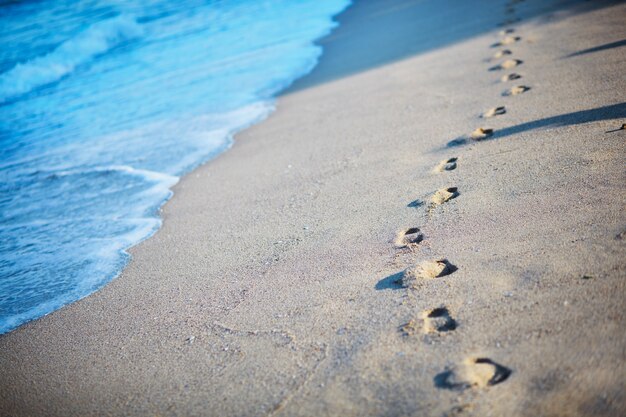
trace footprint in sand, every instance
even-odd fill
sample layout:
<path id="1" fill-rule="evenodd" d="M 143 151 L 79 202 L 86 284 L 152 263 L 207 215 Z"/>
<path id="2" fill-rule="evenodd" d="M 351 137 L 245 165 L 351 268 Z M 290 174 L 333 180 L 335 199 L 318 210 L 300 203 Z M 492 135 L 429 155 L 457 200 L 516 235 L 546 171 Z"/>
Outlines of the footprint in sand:
<path id="1" fill-rule="evenodd" d="M 435 169 L 436 172 L 451 171 L 456 169 L 457 167 L 457 162 L 458 158 L 454 157 L 452 158 L 446 159 L 440 162 Z"/>
<path id="2" fill-rule="evenodd" d="M 399 231 L 396 236 L 393 242 L 396 248 L 409 248 L 414 246 L 420 243 L 424 239 L 424 235 L 421 233 L 420 228 L 414 227 Z"/>
<path id="3" fill-rule="evenodd" d="M 502 40 L 491 45 L 493 48 L 498 47 L 509 45 L 517 42 L 521 40 L 521 37 L 517 36 L 513 36 L 509 35 L 510 36 L 505 36 Z"/>
<path id="4" fill-rule="evenodd" d="M 499 364 L 488 358 L 468 358 L 457 366 L 440 373 L 434 377 L 435 387 L 454 390 L 462 390 L 475 387 L 480 388 L 496 385 L 507 380 L 512 373 L 511 369 Z"/>
<path id="5" fill-rule="evenodd" d="M 505 49 L 497 52 L 492 56 L 492 59 L 498 59 L 512 54 L 512 51 L 508 50 L 509 49 Z"/>
<path id="6" fill-rule="evenodd" d="M 455 330 L 457 327 L 457 321 L 451 316 L 447 307 L 444 306 L 422 312 L 423 330 L 426 333 L 443 333 Z"/>
<path id="7" fill-rule="evenodd" d="M 457 187 L 451 187 L 445 188 L 439 190 L 435 192 L 431 199 L 432 204 L 436 205 L 440 205 L 450 200 L 455 198 L 460 195 Z"/>
<path id="8" fill-rule="evenodd" d="M 471 134 L 463 136 L 453 140 L 449 141 L 446 145 L 446 147 L 450 148 L 465 145 L 473 141 L 480 141 L 486 139 L 494 134 L 494 130 L 490 128 L 481 128 L 483 127 L 475 129 Z"/>
<path id="9" fill-rule="evenodd" d="M 478 141 L 485 139 L 493 135 L 494 131 L 493 129 L 489 128 L 484 128 L 480 127 L 482 128 L 478 128 L 471 133 L 469 137 L 473 140 Z"/>
<path id="10" fill-rule="evenodd" d="M 427 281 L 453 273 L 457 268 L 445 259 L 437 259 L 439 260 L 425 261 L 412 266 L 403 271 L 401 278 L 396 282 L 405 288 L 417 289 Z"/>
<path id="11" fill-rule="evenodd" d="M 509 89 L 502 93 L 503 96 L 513 96 L 521 94 L 526 92 L 530 90 L 531 88 L 527 86 L 521 85 L 520 86 L 516 86 Z"/>
<path id="12" fill-rule="evenodd" d="M 451 316 L 447 308 L 445 307 L 440 307 L 422 312 L 419 318 L 412 319 L 399 327 L 400 332 L 405 336 L 411 336 L 421 331 L 422 333 L 429 334 L 440 334 L 452 331 L 457 328 L 457 323 Z"/>
<path id="13" fill-rule="evenodd" d="M 523 61 L 516 59 L 509 59 L 497 65 L 490 68 L 489 67 L 489 71 L 495 71 L 506 70 L 511 69 L 522 64 L 524 62 Z"/>
<path id="14" fill-rule="evenodd" d="M 516 73 L 510 73 L 512 74 L 508 74 L 501 77 L 501 82 L 506 82 L 519 79 L 522 78 L 521 75 L 520 75 Z"/>
<path id="15" fill-rule="evenodd" d="M 515 29 L 511 28 L 506 28 L 508 29 L 501 30 L 499 33 L 500 36 L 505 36 L 515 32 Z"/>
<path id="16" fill-rule="evenodd" d="M 506 110 L 505 106 L 500 106 L 489 109 L 480 116 L 483 118 L 489 118 L 505 114 Z"/>

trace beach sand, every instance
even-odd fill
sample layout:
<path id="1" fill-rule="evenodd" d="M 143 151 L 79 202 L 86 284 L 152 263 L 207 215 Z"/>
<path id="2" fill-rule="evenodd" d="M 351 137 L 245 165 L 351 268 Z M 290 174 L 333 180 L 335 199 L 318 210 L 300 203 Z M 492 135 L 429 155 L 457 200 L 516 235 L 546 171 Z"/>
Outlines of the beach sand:
<path id="1" fill-rule="evenodd" d="M 626 414 L 626 343 L 625 298 L 626 256 L 625 180 L 626 102 L 626 3 L 597 1 L 363 1 L 356 3 L 338 18 L 341 25 L 323 41 L 324 54 L 317 68 L 279 98 L 276 112 L 263 122 L 237 135 L 234 148 L 188 175 L 174 189 L 175 197 L 162 208 L 163 227 L 156 235 L 131 250 L 132 260 L 121 276 L 95 294 L 0 337 L 0 416 L 100 416 L 104 415 L 189 416 L 616 416 Z M 513 68 L 488 70 L 507 60 L 520 60 Z M 522 77 L 502 82 L 513 72 Z"/>

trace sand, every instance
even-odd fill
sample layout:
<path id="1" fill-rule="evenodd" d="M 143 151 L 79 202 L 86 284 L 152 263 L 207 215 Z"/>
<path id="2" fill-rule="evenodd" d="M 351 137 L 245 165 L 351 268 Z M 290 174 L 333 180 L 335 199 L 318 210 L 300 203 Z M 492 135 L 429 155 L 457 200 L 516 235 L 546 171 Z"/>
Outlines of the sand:
<path id="1" fill-rule="evenodd" d="M 278 100 L 277 111 L 262 123 L 238 134 L 234 148 L 185 177 L 175 188 L 175 197 L 162 209 L 163 227 L 155 236 L 130 250 L 133 259 L 120 277 L 95 294 L 0 337 L 0 415 L 5 416 L 453 416 L 617 416 L 626 414 L 626 325 L 624 314 L 626 278 L 625 158 L 626 80 L 626 4 L 598 1 L 365 1 L 358 2 L 338 18 L 342 25 L 321 42 L 326 51 L 316 71 L 295 84 Z M 407 267 L 443 257 L 457 269 L 410 289 L 397 284 Z M 505 47 L 524 64 L 514 68 L 522 79 L 502 82 L 503 70 L 492 72 L 494 48 L 506 36 L 520 37 Z M 484 126 L 483 111 L 505 105 L 506 112 L 487 119 L 494 134 L 480 141 L 468 140 L 470 133 Z M 404 248 L 394 244 L 398 231 L 418 228 L 423 239 Z M 456 188 L 459 195 L 439 205 L 430 204 L 436 190 Z M 520 95 L 502 96 L 516 84 L 532 87 Z M 456 158 L 454 169 L 435 169 L 450 158 Z"/>

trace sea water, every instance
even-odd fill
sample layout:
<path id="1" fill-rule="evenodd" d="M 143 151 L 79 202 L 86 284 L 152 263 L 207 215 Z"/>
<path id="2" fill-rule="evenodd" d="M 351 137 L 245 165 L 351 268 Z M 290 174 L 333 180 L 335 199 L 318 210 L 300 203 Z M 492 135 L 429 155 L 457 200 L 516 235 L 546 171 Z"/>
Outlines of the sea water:
<path id="1" fill-rule="evenodd" d="M 118 275 L 128 260 L 127 249 L 154 233 L 160 225 L 158 209 L 171 195 L 170 189 L 181 175 L 231 147 L 233 134 L 265 118 L 273 109 L 273 97 L 297 78 L 311 71 L 323 51 L 313 42 L 328 33 L 335 25 L 333 17 L 348 6 L 350 0 L 217 0 L 193 1 L 135 0 L 35 1 L 0 2 L 0 334 L 94 292 Z"/>

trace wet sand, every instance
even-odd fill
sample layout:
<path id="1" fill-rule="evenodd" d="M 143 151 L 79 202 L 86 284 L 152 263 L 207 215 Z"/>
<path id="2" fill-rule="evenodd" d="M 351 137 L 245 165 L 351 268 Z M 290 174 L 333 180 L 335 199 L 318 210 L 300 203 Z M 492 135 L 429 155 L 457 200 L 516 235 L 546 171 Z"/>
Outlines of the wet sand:
<path id="1" fill-rule="evenodd" d="M 625 163 L 626 81 L 626 4 L 597 1 L 375 1 L 359 1 L 338 18 L 342 25 L 321 42 L 326 51 L 318 67 L 279 98 L 276 112 L 267 120 L 239 134 L 232 149 L 182 179 L 163 211 L 164 226 L 155 236 L 132 249 L 132 261 L 120 277 L 95 294 L 0 337 L 0 416 L 168 415 L 227 416 L 413 415 L 418 416 L 614 416 L 626 414 L 626 322 L 624 317 L 626 264 Z"/>

